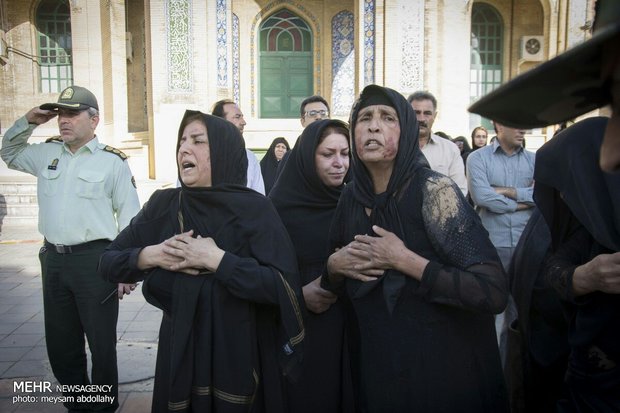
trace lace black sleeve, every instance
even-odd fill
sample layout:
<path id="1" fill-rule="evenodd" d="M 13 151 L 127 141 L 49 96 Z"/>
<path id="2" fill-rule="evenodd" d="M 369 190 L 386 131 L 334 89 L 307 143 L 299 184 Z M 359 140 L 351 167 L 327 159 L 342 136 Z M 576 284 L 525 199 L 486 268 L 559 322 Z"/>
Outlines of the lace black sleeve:
<path id="1" fill-rule="evenodd" d="M 430 262 L 424 272 L 420 287 L 428 300 L 482 312 L 499 313 L 503 311 L 506 305 L 508 296 L 508 287 L 507 278 L 496 252 L 481 222 L 459 191 L 448 177 L 431 178 L 426 185 L 423 206 L 423 218 L 429 239 L 440 258 L 440 262 Z"/>

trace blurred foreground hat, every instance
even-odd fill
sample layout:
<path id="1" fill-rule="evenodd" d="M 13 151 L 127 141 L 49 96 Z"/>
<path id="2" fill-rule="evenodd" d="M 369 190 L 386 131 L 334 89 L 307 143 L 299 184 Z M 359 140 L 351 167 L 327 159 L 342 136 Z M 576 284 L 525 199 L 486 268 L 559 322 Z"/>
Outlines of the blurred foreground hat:
<path id="1" fill-rule="evenodd" d="M 85 110 L 91 107 L 98 110 L 98 105 L 97 100 L 93 93 L 87 89 L 79 86 L 70 86 L 62 91 L 56 103 L 47 103 L 40 106 L 40 109 L 47 110 L 56 110 L 59 108 L 63 108 L 77 110 Z"/>
<path id="2" fill-rule="evenodd" d="M 592 37 L 588 40 L 529 71 L 517 77 L 486 95 L 472 105 L 468 111 L 478 114 L 507 126 L 525 128 L 535 128 L 563 122 L 608 104 L 612 101 L 610 85 L 611 79 L 601 79 L 603 51 L 614 45 L 620 45 L 620 0 L 598 0 Z"/>

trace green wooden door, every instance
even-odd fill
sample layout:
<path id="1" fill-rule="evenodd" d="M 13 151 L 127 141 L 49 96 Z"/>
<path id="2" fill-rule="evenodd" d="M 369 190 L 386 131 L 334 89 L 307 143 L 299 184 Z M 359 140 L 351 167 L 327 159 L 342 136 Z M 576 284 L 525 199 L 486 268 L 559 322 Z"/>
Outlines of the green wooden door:
<path id="1" fill-rule="evenodd" d="M 306 22 L 294 13 L 285 8 L 274 13 L 261 24 L 259 41 L 260 45 L 259 60 L 259 115 L 263 118 L 299 118 L 299 106 L 306 97 L 313 95 L 313 71 L 312 32 Z"/>
<path id="2" fill-rule="evenodd" d="M 307 52 L 262 52 L 260 60 L 260 115 L 264 118 L 299 118 L 299 108 L 302 101 L 307 97 L 312 95 L 313 85 L 312 60 L 312 54 Z"/>

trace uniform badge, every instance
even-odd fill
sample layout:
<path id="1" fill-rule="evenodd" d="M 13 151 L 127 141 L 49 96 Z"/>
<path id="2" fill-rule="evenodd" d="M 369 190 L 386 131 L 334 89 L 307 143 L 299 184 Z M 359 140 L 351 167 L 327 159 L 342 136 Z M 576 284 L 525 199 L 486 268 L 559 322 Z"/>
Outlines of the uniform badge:
<path id="1" fill-rule="evenodd" d="M 135 182 L 135 177 L 133 176 L 132 175 L 131 182 L 135 189 L 136 188 L 137 190 L 136 180 Z"/>
<path id="2" fill-rule="evenodd" d="M 70 99 L 73 97 L 74 91 L 73 89 L 69 87 L 70 88 L 65 89 L 60 98 L 61 99 L 65 100 L 66 99 Z"/>
<path id="3" fill-rule="evenodd" d="M 57 158 L 53 160 L 50 165 L 48 165 L 47 169 L 50 170 L 55 170 L 57 169 L 57 165 L 59 161 L 59 159 Z"/>

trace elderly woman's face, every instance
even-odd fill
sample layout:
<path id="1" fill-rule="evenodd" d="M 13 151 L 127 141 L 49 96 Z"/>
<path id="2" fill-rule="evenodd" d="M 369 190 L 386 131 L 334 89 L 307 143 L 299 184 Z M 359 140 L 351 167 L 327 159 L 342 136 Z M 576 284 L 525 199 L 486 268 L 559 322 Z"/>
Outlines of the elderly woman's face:
<path id="1" fill-rule="evenodd" d="M 393 107 L 385 105 L 371 105 L 360 110 L 354 127 L 356 150 L 357 154 L 362 162 L 367 166 L 372 163 L 378 163 L 393 162 L 397 154 L 398 150 L 401 130 L 400 131 L 399 119 L 396 111 Z"/>
<path id="2" fill-rule="evenodd" d="M 316 149 L 315 154 L 315 166 L 317 174 L 324 184 L 331 187 L 338 187 L 343 184 L 344 179 L 349 167 L 349 149 L 348 138 L 344 135 L 337 133 L 331 133 L 323 139 Z"/>
<path id="3" fill-rule="evenodd" d="M 280 161 L 284 156 L 287 151 L 287 148 L 285 144 L 283 143 L 277 143 L 274 149 L 274 154 L 277 160 Z"/>
<path id="4" fill-rule="evenodd" d="M 206 126 L 201 122 L 197 120 L 188 124 L 185 128 L 181 138 L 179 150 L 177 155 L 180 177 L 184 184 L 189 187 L 208 187 L 212 185 L 211 176 L 210 150 Z"/>

